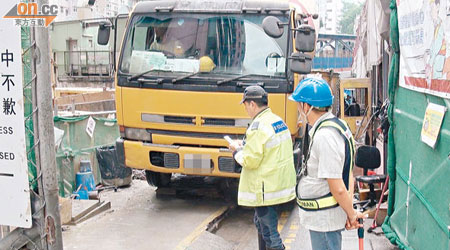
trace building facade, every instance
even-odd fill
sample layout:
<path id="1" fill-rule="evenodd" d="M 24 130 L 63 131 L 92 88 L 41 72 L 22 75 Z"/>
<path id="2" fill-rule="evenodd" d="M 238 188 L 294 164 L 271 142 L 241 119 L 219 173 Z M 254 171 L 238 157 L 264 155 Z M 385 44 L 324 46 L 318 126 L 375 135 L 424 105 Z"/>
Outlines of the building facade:
<path id="1" fill-rule="evenodd" d="M 317 0 L 317 6 L 318 4 L 320 26 L 319 33 L 326 34 L 335 34 L 339 33 L 339 22 L 342 14 L 343 4 L 343 0 Z"/>
<path id="2" fill-rule="evenodd" d="M 105 17 L 110 17 L 115 16 L 120 13 L 128 13 L 132 8 L 139 0 L 74 0 L 50 0 L 49 3 L 54 4 L 59 6 L 57 18 L 55 20 L 56 22 L 84 19 L 100 18 Z"/>

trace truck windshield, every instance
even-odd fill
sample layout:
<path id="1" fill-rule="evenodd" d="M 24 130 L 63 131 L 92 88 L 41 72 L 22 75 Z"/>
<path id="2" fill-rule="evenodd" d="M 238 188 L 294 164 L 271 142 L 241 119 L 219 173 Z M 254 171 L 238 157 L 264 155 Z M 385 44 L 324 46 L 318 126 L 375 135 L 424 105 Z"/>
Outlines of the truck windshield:
<path id="1" fill-rule="evenodd" d="M 148 71 L 144 76 L 158 75 L 160 76 L 191 74 L 202 71 L 202 74 L 195 74 L 196 77 L 235 77 L 241 75 L 259 75 L 265 77 L 284 78 L 286 73 L 285 66 L 287 50 L 287 30 L 285 30 L 282 37 L 275 39 L 267 36 L 262 27 L 263 15 L 211 15 L 183 16 L 159 15 L 149 16 L 134 16 L 129 26 L 121 59 L 119 73 L 133 75 Z M 287 22 L 287 17 L 279 17 L 282 22 Z"/>

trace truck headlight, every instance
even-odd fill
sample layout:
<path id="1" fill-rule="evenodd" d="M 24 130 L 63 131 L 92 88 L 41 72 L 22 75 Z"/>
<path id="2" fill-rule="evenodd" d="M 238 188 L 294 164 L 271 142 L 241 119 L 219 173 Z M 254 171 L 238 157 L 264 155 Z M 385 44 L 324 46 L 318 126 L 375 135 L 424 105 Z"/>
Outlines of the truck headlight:
<path id="1" fill-rule="evenodd" d="M 125 138 L 128 139 L 134 140 L 151 142 L 152 140 L 151 133 L 145 130 L 147 129 L 133 128 L 127 128 L 126 126 L 125 131 Z"/>

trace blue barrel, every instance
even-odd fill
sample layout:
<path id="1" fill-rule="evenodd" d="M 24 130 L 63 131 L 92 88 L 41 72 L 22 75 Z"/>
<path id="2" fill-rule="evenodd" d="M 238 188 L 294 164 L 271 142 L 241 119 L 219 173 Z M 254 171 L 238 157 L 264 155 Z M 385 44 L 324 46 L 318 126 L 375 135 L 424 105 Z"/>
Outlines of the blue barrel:
<path id="1" fill-rule="evenodd" d="M 77 189 L 81 186 L 81 190 L 91 191 L 95 190 L 95 184 L 94 177 L 92 173 L 93 172 L 84 172 L 82 173 L 77 173 L 76 176 L 76 183 Z"/>
<path id="2" fill-rule="evenodd" d="M 95 182 L 93 174 L 91 170 L 92 169 L 90 163 L 90 161 L 86 160 L 82 160 L 80 163 L 80 170 L 81 171 L 76 174 L 76 189 L 78 190 L 80 186 L 81 186 L 80 190 L 91 191 L 95 190 Z"/>

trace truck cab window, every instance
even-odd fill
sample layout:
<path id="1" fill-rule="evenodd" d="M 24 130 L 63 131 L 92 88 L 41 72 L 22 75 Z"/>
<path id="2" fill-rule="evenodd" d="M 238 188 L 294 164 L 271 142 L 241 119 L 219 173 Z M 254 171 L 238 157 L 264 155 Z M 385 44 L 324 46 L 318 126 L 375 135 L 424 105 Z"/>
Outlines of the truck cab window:
<path id="1" fill-rule="evenodd" d="M 125 38 L 119 73 L 134 74 L 147 71 L 153 69 L 157 69 L 152 74 L 164 74 L 160 72 L 194 73 L 206 68 L 208 73 L 213 74 L 232 75 L 230 76 L 251 74 L 274 77 L 285 77 L 285 69 L 287 37 L 287 30 L 281 38 L 275 39 L 266 35 L 262 28 L 262 21 L 265 16 L 249 15 L 208 15 L 196 17 L 177 15 L 179 16 L 136 16 L 131 20 L 129 31 Z M 208 62 L 208 67 L 204 67 L 203 62 Z"/>

